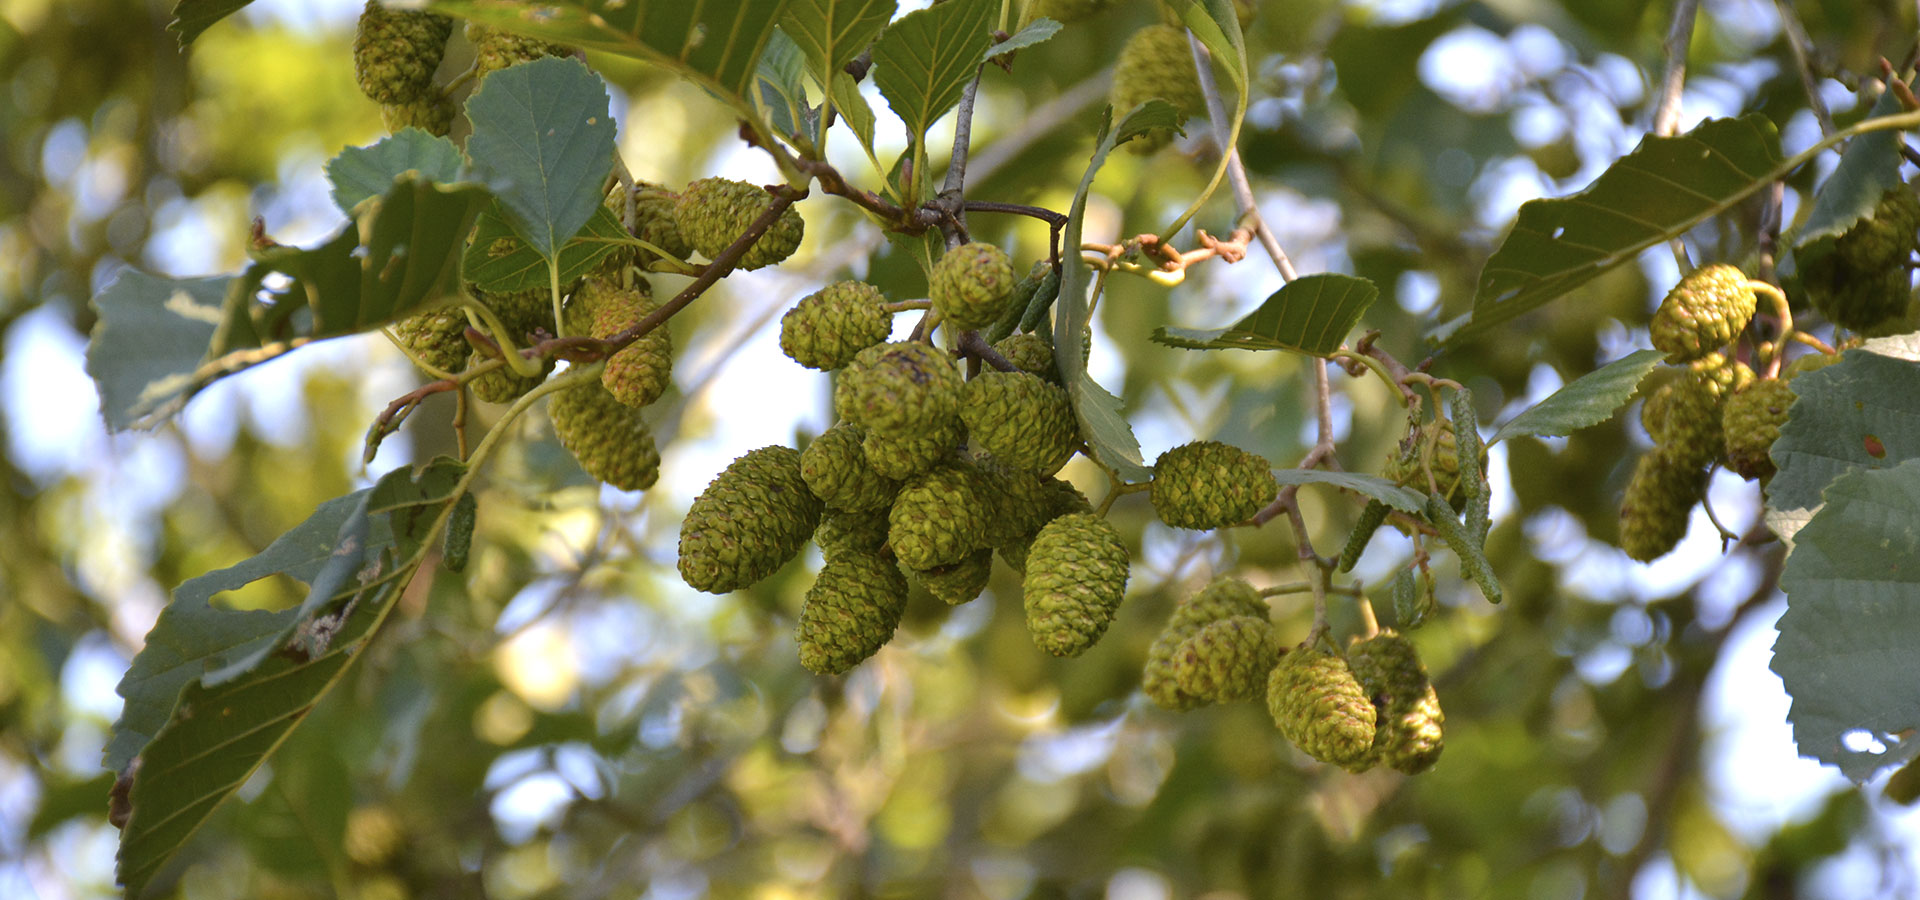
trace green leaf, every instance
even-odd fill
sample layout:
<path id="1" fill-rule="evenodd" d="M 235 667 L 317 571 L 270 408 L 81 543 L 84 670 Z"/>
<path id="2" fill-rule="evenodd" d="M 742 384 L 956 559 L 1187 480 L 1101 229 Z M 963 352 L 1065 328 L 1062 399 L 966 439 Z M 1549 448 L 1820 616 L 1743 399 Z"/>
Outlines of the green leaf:
<path id="1" fill-rule="evenodd" d="M 544 257 L 549 258 L 583 226 L 605 199 L 603 186 L 611 166 L 615 134 L 605 83 L 577 60 L 547 57 L 492 73 L 466 103 L 466 113 L 474 129 L 467 146 L 477 174 L 504 205 L 521 236 Z"/>
<path id="2" fill-rule="evenodd" d="M 1237 115 L 1244 114 L 1248 80 L 1244 39 L 1233 0 L 1204 0 L 1190 3 L 1179 13 L 1182 22 L 1207 49 L 1215 61 L 1227 74 L 1240 95 Z"/>
<path id="3" fill-rule="evenodd" d="M 1113 140 L 1116 147 L 1156 129 L 1169 128 L 1182 133 L 1180 112 L 1171 104 L 1158 98 L 1145 101 L 1126 113 L 1114 131 Z"/>
<path id="4" fill-rule="evenodd" d="M 463 255 L 462 275 L 479 290 L 497 293 L 514 293 L 533 290 L 547 291 L 549 284 L 545 259 L 519 236 L 507 219 L 505 210 L 496 203 L 488 206 L 477 218 L 472 238 Z M 602 205 L 592 216 L 580 233 L 566 243 L 560 254 L 560 282 L 564 285 L 591 272 L 619 248 L 628 236 L 614 211 Z"/>
<path id="5" fill-rule="evenodd" d="M 1771 668 L 1780 675 L 1792 700 L 1788 716 L 1800 754 L 1838 766 L 1849 778 L 1861 783 L 1881 768 L 1905 762 L 1920 752 L 1920 693 L 1912 689 L 1920 677 L 1920 582 L 1920 518 L 1920 461 L 1908 460 L 1891 469 L 1859 469 L 1837 478 L 1825 491 L 1825 505 L 1799 532 L 1780 581 L 1789 603 L 1779 622 Z M 1866 745 L 1875 742 L 1884 748 L 1879 753 Z"/>
<path id="6" fill-rule="evenodd" d="M 873 145 L 876 118 L 853 78 L 843 72 L 834 74 L 832 82 L 832 102 L 841 119 L 854 134 L 870 158 L 875 158 Z"/>
<path id="7" fill-rule="evenodd" d="M 1498 604 L 1503 600 L 1503 592 L 1490 564 L 1481 548 L 1445 499 L 1436 495 L 1429 495 L 1426 499 L 1425 517 L 1460 561 L 1461 572 L 1475 582 L 1489 603 Z"/>
<path id="8" fill-rule="evenodd" d="M 121 835 L 118 876 L 135 897 L 221 802 L 239 788 L 324 695 L 380 622 L 417 567 L 465 468 L 442 458 L 417 476 L 405 469 L 389 474 L 373 487 L 332 500 L 253 560 L 182 583 L 120 686 L 128 702 L 108 749 L 107 766 L 118 771 L 139 756 L 130 792 L 132 815 Z M 277 573 L 311 583 L 311 593 L 299 608 L 274 613 L 223 611 L 208 603 L 214 595 Z M 147 739 L 142 729 L 152 726 L 158 709 L 159 728 Z"/>
<path id="9" fill-rule="evenodd" d="M 1849 141 L 1839 163 L 1817 192 L 1807 217 L 1795 230 L 1792 245 L 1796 250 L 1823 238 L 1840 236 L 1859 220 L 1872 215 L 1886 190 L 1905 186 L 1901 178 L 1900 134 L 1892 130 L 1880 130 L 1858 135 Z M 1885 90 L 1868 113 L 1869 118 L 1892 115 L 1902 111 L 1894 91 Z"/>
<path id="10" fill-rule="evenodd" d="M 566 0 L 529 4 L 513 0 L 438 0 L 430 5 L 433 10 L 550 41 L 641 59 L 671 70 L 711 91 L 750 121 L 755 121 L 752 91 L 761 54 L 790 0 L 703 0 L 699 3 L 639 2 L 632 0 Z"/>
<path id="11" fill-rule="evenodd" d="M 180 47 L 184 49 L 209 27 L 226 17 L 250 4 L 253 0 L 177 0 L 172 9 L 172 19 L 166 28 L 176 34 Z"/>
<path id="12" fill-rule="evenodd" d="M 1378 297 L 1378 289 L 1367 279 L 1330 273 L 1299 277 L 1271 295 L 1258 309 L 1227 328 L 1208 330 L 1160 327 L 1151 335 L 1154 341 L 1171 346 L 1192 349 L 1289 350 L 1324 357 L 1339 349 L 1364 312 Z"/>
<path id="13" fill-rule="evenodd" d="M 1053 326 L 1056 365 L 1073 401 L 1081 431 L 1096 458 L 1126 482 L 1144 481 L 1151 477 L 1151 470 L 1145 465 L 1137 439 L 1122 414 L 1120 400 L 1088 377 L 1081 352 L 1090 325 L 1088 295 L 1091 280 L 1085 266 L 1070 264 L 1063 267 Z M 1095 177 L 1108 156 L 1119 142 L 1122 129 L 1110 129 L 1110 108 L 1103 118 L 1093 154 L 1074 197 L 1064 230 L 1062 247 L 1080 247 L 1087 202 Z M 1125 129 L 1148 104 L 1143 104 L 1122 125 Z"/>
<path id="14" fill-rule="evenodd" d="M 1005 41 L 994 44 L 983 54 L 981 62 L 988 62 L 996 57 L 1045 42 L 1055 36 L 1063 27 L 1061 23 L 1049 18 L 1041 17 L 1033 21 Z"/>
<path id="15" fill-rule="evenodd" d="M 1770 453 L 1779 469 L 1767 489 L 1769 506 L 1784 510 L 1811 509 L 1822 503 L 1822 493 L 1836 478 L 1855 468 L 1885 469 L 1920 456 L 1920 364 L 1857 349 L 1848 351 L 1841 362 L 1798 376 L 1791 383 L 1797 398 Z"/>
<path id="16" fill-rule="evenodd" d="M 98 314 L 87 352 L 86 370 L 98 387 L 105 424 L 113 432 L 152 426 L 181 409 L 196 388 L 193 377 L 221 320 L 221 305 L 232 277 L 175 280 L 125 269 L 91 302 Z"/>
<path id="17" fill-rule="evenodd" d="M 776 30 L 761 59 L 758 70 L 759 84 L 758 99 L 776 133 L 783 136 L 799 138 L 807 146 L 818 142 L 819 111 L 810 105 L 804 83 L 805 60 L 800 48 L 782 32 Z"/>
<path id="18" fill-rule="evenodd" d="M 348 147 L 325 164 L 325 171 L 332 186 L 331 197 L 339 208 L 350 216 L 360 202 L 386 193 L 401 175 L 412 172 L 431 182 L 450 184 L 465 180 L 465 162 L 458 148 L 450 141 L 413 127 L 409 127 L 368 147 Z"/>
<path id="19" fill-rule="evenodd" d="M 1657 350 L 1639 350 L 1568 383 L 1547 398 L 1517 415 L 1499 428 L 1488 443 L 1529 435 L 1564 436 L 1610 419 L 1616 411 L 1630 400 L 1647 374 L 1662 362 L 1664 354 Z"/>
<path id="20" fill-rule="evenodd" d="M 1450 344 L 1540 307 L 1614 267 L 1634 260 L 1642 251 L 1679 236 L 1698 223 L 1723 212 L 1782 175 L 1778 137 L 1772 122 L 1756 114 L 1734 119 L 1709 119 L 1681 137 L 1646 137 L 1634 151 L 1615 162 L 1584 191 L 1566 198 L 1533 200 L 1522 205 L 1512 229 L 1482 269 L 1470 323 L 1447 337 Z"/>
<path id="21" fill-rule="evenodd" d="M 843 74 L 842 68 L 861 53 L 891 20 L 896 8 L 895 0 L 792 0 L 780 21 L 780 27 L 804 53 L 809 67 L 818 82 L 824 85 Z"/>
<path id="22" fill-rule="evenodd" d="M 1380 477 L 1348 472 L 1340 472 L 1312 469 L 1278 469 L 1273 472 L 1279 485 L 1325 484 L 1352 491 L 1409 514 L 1423 515 L 1426 505 L 1424 495 Z"/>
<path id="23" fill-rule="evenodd" d="M 873 81 L 898 117 L 907 125 L 909 139 L 919 140 L 937 119 L 958 102 L 991 40 L 990 31 L 996 19 L 1000 4 L 994 0 L 948 0 L 948 2 L 909 14 L 890 24 L 873 46 Z"/>

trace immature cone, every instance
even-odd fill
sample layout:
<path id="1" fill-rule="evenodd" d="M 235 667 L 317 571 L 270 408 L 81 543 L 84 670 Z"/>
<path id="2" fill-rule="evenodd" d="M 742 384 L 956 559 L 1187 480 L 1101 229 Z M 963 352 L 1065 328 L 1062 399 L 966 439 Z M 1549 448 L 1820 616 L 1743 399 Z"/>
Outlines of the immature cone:
<path id="1" fill-rule="evenodd" d="M 1004 464 L 1048 476 L 1058 471 L 1072 456 L 1079 442 L 1077 423 L 1067 391 L 1026 372 L 984 371 L 965 385 L 959 414 L 974 440 Z"/>
<path id="2" fill-rule="evenodd" d="M 1059 383 L 1059 377 L 1054 361 L 1053 345 L 1045 338 L 1035 333 L 1024 333 L 1009 336 L 993 344 L 993 348 L 1019 370 L 1042 377 L 1051 383 Z"/>
<path id="3" fill-rule="evenodd" d="M 397 133 L 408 127 L 418 128 L 432 135 L 444 137 L 449 133 L 457 110 L 449 98 L 435 94 L 400 103 L 389 103 L 381 105 L 383 124 L 389 133 Z"/>
<path id="4" fill-rule="evenodd" d="M 810 671 L 823 675 L 842 674 L 870 657 L 892 637 L 902 617 L 907 600 L 908 584 L 895 563 L 874 554 L 844 553 L 828 559 L 804 599 L 797 630 L 800 662 Z"/>
<path id="5" fill-rule="evenodd" d="M 1620 513 L 1619 536 L 1620 545 L 1630 558 L 1643 562 L 1650 562 L 1670 552 L 1686 534 L 1690 512 L 1705 486 L 1705 471 L 1681 458 L 1671 447 L 1663 445 L 1641 457 L 1628 485 Z"/>
<path id="6" fill-rule="evenodd" d="M 665 251 L 673 259 L 684 260 L 694 251 L 680 233 L 673 217 L 675 198 L 663 185 L 638 179 L 633 186 L 633 220 L 630 227 L 632 235 Z M 624 188 L 616 187 L 608 199 L 608 205 L 626 225 L 626 200 Z M 636 248 L 632 263 L 644 267 L 662 257 L 651 251 Z"/>
<path id="7" fill-rule="evenodd" d="M 776 571 L 800 550 L 819 522 L 822 504 L 808 489 L 799 471 L 800 452 L 786 447 L 768 445 L 738 458 L 713 480 L 693 504 L 684 518 L 679 541 L 678 569 L 687 585 L 708 593 L 725 593 L 754 584 Z"/>
<path id="8" fill-rule="evenodd" d="M 997 552 L 1008 566 L 1018 572 L 1025 573 L 1032 545 L 1040 530 L 1053 520 L 1064 515 L 1092 512 L 1092 505 L 1070 482 L 1053 478 L 1039 480 L 1038 490 L 1030 497 L 1023 491 L 1013 496 L 1012 502 L 1003 504 L 1003 526 L 1007 536 L 996 544 Z"/>
<path id="9" fill-rule="evenodd" d="M 671 383 L 672 351 L 671 336 L 663 323 L 610 357 L 602 374 L 602 382 L 619 402 L 635 408 L 647 406 L 662 396 Z M 623 288 L 617 279 L 596 276 L 587 278 L 576 292 L 567 313 L 570 332 L 604 340 L 618 334 L 657 309 L 646 281 L 641 278 L 633 288 Z"/>
<path id="10" fill-rule="evenodd" d="M 958 416 L 963 382 L 952 358 L 944 351 L 923 343 L 909 341 L 875 345 L 859 352 L 835 383 L 834 404 L 838 416 L 873 431 L 896 437 L 926 436 Z"/>
<path id="11" fill-rule="evenodd" d="M 1285 654 L 1270 674 L 1267 686 L 1267 701 L 1270 714 L 1284 737 L 1312 757 L 1357 772 L 1371 767 L 1375 761 L 1371 748 L 1376 734 L 1377 711 L 1343 659 L 1315 648 L 1303 646 Z"/>
<path id="12" fill-rule="evenodd" d="M 1390 630 L 1354 644 L 1347 653 L 1350 669 L 1376 707 L 1377 715 L 1373 750 L 1376 757 L 1398 771 L 1414 775 L 1431 768 L 1443 751 L 1443 715 L 1437 694 L 1411 641 Z"/>
<path id="13" fill-rule="evenodd" d="M 942 462 L 953 458 L 957 447 L 965 442 L 966 434 L 957 414 L 934 421 L 924 434 L 897 436 L 877 431 L 867 431 L 861 447 L 867 463 L 881 477 L 898 481 L 923 473 Z"/>
<path id="14" fill-rule="evenodd" d="M 638 409 L 621 403 L 599 383 L 590 382 L 560 391 L 550 401 L 549 414 L 557 437 L 588 474 L 600 481 L 626 491 L 644 490 L 657 482 L 660 460 L 652 433 Z"/>
<path id="15" fill-rule="evenodd" d="M 1724 406 L 1722 422 L 1727 468 L 1750 480 L 1770 478 L 1775 472 L 1775 465 L 1770 456 L 1770 447 L 1779 438 L 1781 426 L 1787 421 L 1789 408 L 1796 398 L 1793 391 L 1784 380 L 1769 379 L 1755 382 L 1729 397 Z"/>
<path id="16" fill-rule="evenodd" d="M 468 359 L 471 348 L 463 335 L 469 322 L 463 311 L 457 307 L 444 307 L 403 319 L 394 325 L 394 334 L 398 342 L 422 362 L 444 372 L 458 372 Z"/>
<path id="17" fill-rule="evenodd" d="M 1194 595 L 1179 602 L 1169 620 L 1150 647 L 1143 673 L 1142 689 L 1156 705 L 1169 710 L 1187 710 L 1216 701 L 1212 698 L 1197 695 L 1182 689 L 1176 670 L 1177 654 L 1187 640 L 1210 623 L 1236 617 L 1253 617 L 1265 620 L 1268 614 L 1266 604 L 1252 585 L 1238 578 L 1221 577 L 1210 583 Z"/>
<path id="18" fill-rule="evenodd" d="M 1427 482 L 1427 473 L 1420 468 L 1425 439 L 1422 429 L 1414 428 L 1403 438 L 1383 469 L 1382 474 L 1387 479 L 1423 492 L 1435 487 L 1457 512 L 1464 510 L 1468 490 L 1461 477 L 1456 429 L 1452 420 L 1441 420 L 1438 425 L 1439 431 L 1432 450 L 1431 464 L 1432 486 Z M 1480 467 L 1485 471 L 1486 459 L 1483 450 Z"/>
<path id="19" fill-rule="evenodd" d="M 843 422 L 836 424 L 809 444 L 800 457 L 801 473 L 811 491 L 831 510 L 855 512 L 886 510 L 900 489 L 900 481 L 880 476 L 867 462 L 861 445 L 866 433 L 859 427 Z"/>
<path id="20" fill-rule="evenodd" d="M 913 576 L 930 594 L 952 607 L 976 599 L 985 589 L 990 579 L 992 564 L 992 549 L 983 549 L 974 552 L 959 562 L 931 569 L 914 571 Z"/>
<path id="21" fill-rule="evenodd" d="M 1123 47 L 1113 75 L 1109 98 L 1117 120 L 1145 101 L 1155 98 L 1166 100 L 1175 107 L 1181 120 L 1205 110 L 1205 98 L 1199 86 L 1196 67 L 1183 29 L 1165 24 L 1148 26 L 1135 33 Z M 1173 137 L 1172 129 L 1160 128 L 1130 142 L 1128 146 L 1136 153 L 1150 153 L 1166 145 Z"/>
<path id="22" fill-rule="evenodd" d="M 469 21 L 465 27 L 465 35 L 472 44 L 475 52 L 474 77 L 478 81 L 499 70 L 546 56 L 566 56 L 571 52 L 566 46 L 523 36 Z"/>
<path id="23" fill-rule="evenodd" d="M 1746 326 L 1755 311 L 1756 299 L 1745 274 L 1739 268 L 1723 264 L 1711 264 L 1697 269 L 1687 275 L 1667 294 L 1651 321 L 1652 344 L 1667 354 L 1668 361 L 1678 363 L 1696 360 L 1730 343 Z"/>
<path id="24" fill-rule="evenodd" d="M 1096 643 L 1112 621 L 1122 599 L 1128 574 L 1129 558 L 1118 531 L 1102 517 L 1089 513 L 1060 516 L 1043 527 L 1033 542 L 1023 582 L 1027 627 L 1037 646 L 1054 656 L 1075 657 Z"/>
<path id="25" fill-rule="evenodd" d="M 970 466 L 946 463 L 910 479 L 902 486 L 889 512 L 889 545 L 897 557 L 909 568 L 923 570 L 958 563 L 986 545 L 991 520 L 986 513 L 992 498 L 982 490 L 982 482 Z"/>
<path id="26" fill-rule="evenodd" d="M 1031 0 L 1026 4 L 1022 19 L 1022 26 L 1040 18 L 1048 18 L 1063 24 L 1070 24 L 1090 17 L 1106 8 L 1109 4 L 1109 0 Z"/>
<path id="27" fill-rule="evenodd" d="M 812 537 L 822 550 L 823 556 L 830 560 L 839 554 L 849 552 L 873 554 L 880 553 L 887 541 L 889 528 L 888 511 L 884 509 L 856 513 L 838 512 L 827 509 Z"/>
<path id="28" fill-rule="evenodd" d="M 674 205 L 673 216 L 679 232 L 694 249 L 711 260 L 715 259 L 773 204 L 773 197 L 760 187 L 748 183 L 709 176 L 690 183 L 680 194 Z M 736 265 L 739 269 L 752 270 L 781 262 L 797 250 L 803 238 L 804 223 L 796 210 L 790 206 L 747 250 Z"/>
<path id="29" fill-rule="evenodd" d="M 1884 193 L 1873 215 L 1855 223 L 1847 232 L 1833 241 L 1829 253 L 1797 251 L 1801 280 L 1814 306 L 1833 323 L 1854 330 L 1871 329 L 1905 313 L 1911 298 L 1911 275 L 1906 263 L 1916 248 L 1916 229 L 1920 227 L 1920 201 L 1909 186 L 1900 185 Z"/>
<path id="30" fill-rule="evenodd" d="M 931 275 L 930 298 L 946 324 L 956 331 L 974 330 L 986 327 L 998 319 L 1006 309 L 1017 278 L 1009 257 L 995 245 L 975 242 L 955 248 L 940 258 Z"/>
<path id="31" fill-rule="evenodd" d="M 1702 382 L 1717 400 L 1722 399 L 1753 381 L 1756 375 L 1746 364 L 1717 352 L 1708 354 L 1688 365 L 1688 374 Z"/>
<path id="32" fill-rule="evenodd" d="M 1264 696 L 1269 673 L 1280 660 L 1280 648 L 1277 636 L 1263 611 L 1262 615 L 1236 615 L 1206 623 L 1183 641 L 1172 654 L 1172 669 L 1180 694 L 1213 703 L 1255 699 Z"/>
<path id="33" fill-rule="evenodd" d="M 840 281 L 805 297 L 783 316 L 781 322 L 780 345 L 787 356 L 803 366 L 821 370 L 838 369 L 848 364 L 860 351 L 885 341 L 892 329 L 892 316 L 883 307 L 887 300 L 876 287 L 860 281 Z"/>
<path id="34" fill-rule="evenodd" d="M 509 403 L 525 394 L 542 383 L 556 365 L 551 358 L 542 361 L 539 373 L 532 375 L 521 375 L 505 364 L 473 379 L 468 384 L 477 399 L 490 403 Z M 468 369 L 480 365 L 492 358 L 475 348 L 468 357 Z"/>
<path id="35" fill-rule="evenodd" d="M 1781 373 L 1781 379 L 1790 382 L 1802 374 L 1818 370 L 1841 361 L 1843 355 L 1838 353 L 1831 354 L 1816 352 L 1797 357 L 1785 366 Z"/>
<path id="36" fill-rule="evenodd" d="M 1707 380 L 1688 374 L 1662 385 L 1643 406 L 1641 420 L 1656 444 L 1666 448 L 1674 459 L 1688 468 L 1703 468 L 1720 457 L 1723 447 L 1721 402 L 1714 392 L 1716 388 Z"/>
<path id="37" fill-rule="evenodd" d="M 1276 496 L 1277 482 L 1266 459 L 1230 445 L 1214 441 L 1196 441 L 1167 450 L 1156 460 L 1150 494 L 1152 504 L 1161 521 L 1175 527 L 1205 530 L 1235 524 L 1249 519 Z"/>
<path id="38" fill-rule="evenodd" d="M 389 9 L 376 0 L 368 0 L 359 19 L 353 47 L 356 81 L 365 95 L 381 104 L 406 104 L 429 98 L 434 93 L 433 76 L 441 61 L 452 26 L 451 18 L 434 13 Z"/>

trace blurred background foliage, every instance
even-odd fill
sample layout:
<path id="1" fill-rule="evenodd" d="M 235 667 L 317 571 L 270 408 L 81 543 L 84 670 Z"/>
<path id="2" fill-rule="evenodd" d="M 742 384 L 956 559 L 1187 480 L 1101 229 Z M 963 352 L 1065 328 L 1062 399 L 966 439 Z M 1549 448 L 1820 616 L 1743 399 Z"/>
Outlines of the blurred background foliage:
<path id="1" fill-rule="evenodd" d="M 1121 501 L 1114 518 L 1137 552 L 1128 600 L 1106 641 L 1079 660 L 1047 659 L 1025 635 L 1017 582 L 1001 569 L 986 597 L 954 610 L 918 595 L 895 643 L 845 679 L 814 678 L 799 667 L 790 635 L 815 554 L 747 592 L 716 598 L 685 589 L 672 570 L 678 516 L 710 476 L 751 446 L 804 439 L 828 423 L 827 384 L 778 356 L 770 325 L 797 296 L 851 273 L 904 298 L 924 295 L 920 271 L 845 203 L 815 195 L 802 254 L 779 271 L 736 276 L 672 323 L 680 353 L 662 484 L 643 496 L 596 490 L 536 421 L 491 475 L 466 573 L 425 572 L 352 675 L 169 868 L 159 892 L 185 898 L 1197 897 L 1911 897 L 1920 842 L 1906 811 L 1793 757 L 1778 680 L 1766 670 L 1778 546 L 1720 547 L 1703 519 L 1677 555 L 1644 569 L 1607 547 L 1626 474 L 1645 439 L 1631 415 L 1568 440 L 1521 440 L 1496 455 L 1493 557 L 1510 601 L 1496 610 L 1442 570 L 1440 615 L 1415 635 L 1448 710 L 1449 749 L 1428 776 L 1329 771 L 1288 748 L 1257 704 L 1167 714 L 1137 693 L 1144 651 L 1177 597 L 1226 570 L 1263 585 L 1296 579 L 1292 540 L 1277 526 L 1198 536 L 1154 524 L 1143 497 Z M 253 216 L 283 242 L 313 241 L 337 223 L 318 166 L 335 151 L 379 137 L 379 111 L 354 90 L 348 48 L 358 3 L 257 3 L 181 53 L 165 30 L 168 2 L 0 0 L 0 436 L 0 896 L 111 897 L 114 841 L 97 753 L 119 705 L 111 690 L 173 584 L 249 556 L 324 500 L 453 446 L 448 408 L 427 408 L 368 472 L 357 459 L 370 416 L 420 377 L 377 336 L 335 341 L 223 384 L 158 433 L 106 437 L 76 356 L 94 319 L 86 300 L 126 264 L 183 277 L 237 269 Z M 1638 0 L 1267 0 L 1248 27 L 1255 87 L 1243 148 L 1265 214 L 1303 271 L 1352 271 L 1382 288 L 1367 324 L 1403 359 L 1423 358 L 1426 331 L 1467 311 L 1479 265 L 1522 200 L 1577 190 L 1644 135 L 1656 95 L 1669 5 Z M 1100 306 L 1093 373 L 1123 395 L 1149 456 L 1192 437 L 1220 437 L 1290 465 L 1311 439 L 1307 368 L 1291 355 L 1181 352 L 1145 340 L 1155 325 L 1225 325 L 1279 285 L 1258 255 L 1235 267 L 1212 264 L 1175 289 L 1117 278 Z M 986 77 L 969 195 L 1065 208 L 1084 164 L 1114 48 L 1154 13 L 1121 3 Z M 1437 372 L 1470 385 L 1488 422 L 1645 341 L 1647 314 L 1676 273 L 1663 250 L 1435 363 Z M 1754 0 L 1708 0 L 1695 29 L 1682 123 L 1755 109 L 1777 123 L 1790 153 L 1819 135 L 1775 5 Z M 702 92 L 625 59 L 591 60 L 616 88 L 622 154 L 636 175 L 674 185 L 705 174 L 773 177 Z M 1850 89 L 1913 47 L 1915 6 L 1884 0 L 1793 3 L 1810 35 L 1816 88 L 1843 124 L 1866 110 Z M 1154 158 L 1121 154 L 1101 177 L 1087 227 L 1091 239 L 1155 230 L 1201 189 L 1219 150 L 1192 126 L 1191 136 Z M 1400 434 L 1403 419 L 1378 385 L 1335 377 L 1342 465 L 1371 471 Z M 1758 208 L 1738 210 L 1689 237 L 1696 260 L 1739 260 L 1754 249 Z M 1342 542 L 1358 505 L 1310 488 L 1306 511 L 1322 553 Z M 1032 221 L 976 218 L 976 233 L 1034 259 L 1047 237 Z M 1735 531 L 1756 518 L 1753 488 L 1728 481 L 1712 497 Z M 1407 552 L 1383 536 L 1356 574 L 1381 581 Z M 276 607 L 298 596 L 269 580 L 223 602 Z M 1278 615 L 1290 640 L 1305 634 L 1311 612 L 1295 603 Z M 1222 197 L 1198 221 L 1224 234 L 1232 212 Z M 863 158 L 847 155 L 842 169 L 871 183 Z M 1097 471 L 1067 470 L 1097 498 Z"/>

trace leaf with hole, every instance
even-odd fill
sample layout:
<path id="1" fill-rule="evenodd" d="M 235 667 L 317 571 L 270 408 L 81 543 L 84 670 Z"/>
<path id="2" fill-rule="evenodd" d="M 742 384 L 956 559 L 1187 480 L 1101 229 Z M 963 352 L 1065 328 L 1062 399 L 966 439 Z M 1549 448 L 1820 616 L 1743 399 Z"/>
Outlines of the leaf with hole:
<path id="1" fill-rule="evenodd" d="M 1709 119 L 1682 136 L 1645 138 L 1632 152 L 1616 161 L 1586 189 L 1569 197 L 1533 200 L 1523 204 L 1508 234 L 1482 268 L 1470 321 L 1447 337 L 1449 345 L 1534 310 L 1614 267 L 1633 261 L 1641 252 L 1681 235 L 1702 221 L 1722 213 L 1784 174 L 1776 127 L 1763 116 L 1756 114 L 1733 119 Z"/>
<path id="2" fill-rule="evenodd" d="M 1800 754 L 1834 765 L 1855 782 L 1863 782 L 1880 769 L 1914 759 L 1920 749 L 1920 694 L 1912 689 L 1920 673 L 1920 576 L 1912 561 L 1920 557 L 1920 460 L 1910 459 L 1891 469 L 1855 469 L 1833 481 L 1824 492 L 1825 505 L 1799 531 L 1779 583 L 1789 599 L 1787 611 L 1780 617 L 1770 668 L 1779 674 L 1792 701 L 1788 716 Z"/>

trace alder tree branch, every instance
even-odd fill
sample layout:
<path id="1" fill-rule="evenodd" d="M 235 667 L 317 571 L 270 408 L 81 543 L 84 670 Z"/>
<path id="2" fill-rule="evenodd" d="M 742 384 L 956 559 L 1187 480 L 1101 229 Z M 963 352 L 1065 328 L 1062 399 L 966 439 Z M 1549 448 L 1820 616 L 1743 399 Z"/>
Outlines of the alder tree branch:
<path id="1" fill-rule="evenodd" d="M 948 248 L 952 249 L 968 239 L 965 214 L 964 189 L 971 135 L 971 125 L 984 63 L 977 67 L 960 100 L 956 115 L 955 134 L 949 163 L 942 188 L 938 196 L 939 205 L 951 223 L 951 227 L 943 223 Z"/>
<path id="2" fill-rule="evenodd" d="M 1812 41 L 1792 5 L 1784 0 L 1775 0 L 1774 5 L 1780 18 L 1785 35 L 1796 64 L 1796 68 L 1805 92 L 1809 108 L 1815 115 L 1823 136 L 1831 136 L 1837 129 L 1830 112 L 1818 87 L 1818 79 L 1812 68 Z"/>
<path id="3" fill-rule="evenodd" d="M 1698 0 L 1675 0 L 1672 19 L 1663 47 L 1667 61 L 1658 102 L 1652 117 L 1651 133 L 1656 136 L 1670 136 L 1677 132 L 1680 117 L 1688 51 L 1697 15 Z M 1676 236 L 1667 243 L 1682 274 L 1690 271 L 1692 266 L 1683 242 Z"/>
<path id="4" fill-rule="evenodd" d="M 995 349 L 976 331 L 963 332 L 957 342 L 957 350 L 962 358 L 981 362 L 998 371 L 1005 372 L 1015 372 L 1020 370 Z"/>

